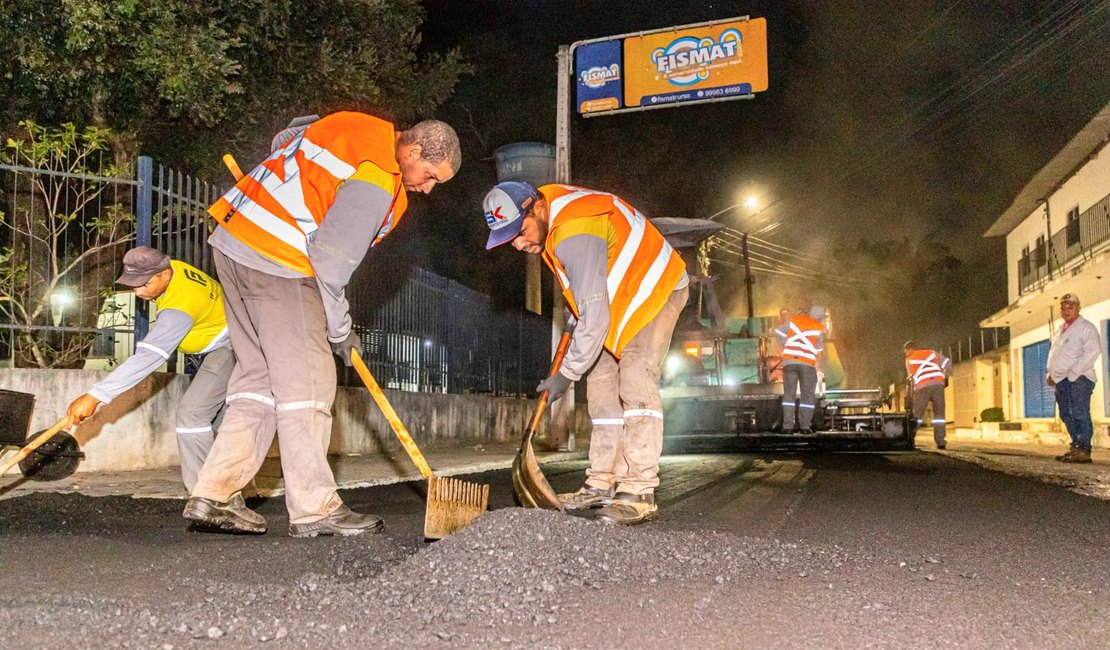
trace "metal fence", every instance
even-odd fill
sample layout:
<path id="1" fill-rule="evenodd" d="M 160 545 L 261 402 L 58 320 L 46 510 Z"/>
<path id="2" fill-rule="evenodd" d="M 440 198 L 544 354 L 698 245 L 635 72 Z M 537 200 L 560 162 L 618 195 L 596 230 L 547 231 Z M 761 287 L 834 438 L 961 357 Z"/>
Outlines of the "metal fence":
<path id="1" fill-rule="evenodd" d="M 1110 195 L 1107 195 L 1078 216 L 1070 220 L 1046 242 L 1043 238 L 1018 260 L 1019 292 L 1023 294 L 1038 289 L 1049 279 L 1090 257 L 1110 245 Z"/>
<path id="2" fill-rule="evenodd" d="M 980 328 L 976 334 L 972 334 L 965 338 L 961 338 L 949 344 L 943 351 L 955 364 L 1008 345 L 1010 341 L 1010 331 L 1008 327 L 998 327 L 996 328 Z"/>
<path id="3" fill-rule="evenodd" d="M 0 360 L 12 365 L 41 366 L 27 342 L 34 342 L 53 357 L 52 367 L 81 367 L 89 357 L 118 358 L 129 352 L 148 330 L 147 309 L 127 302 L 106 309 L 123 253 L 133 245 L 148 244 L 214 275 L 211 250 L 206 240 L 214 223 L 205 212 L 223 189 L 139 156 L 134 165 L 116 166 L 114 175 L 87 172 L 112 168 L 110 160 L 87 161 L 80 173 L 63 164 L 32 167 L 0 163 L 0 247 L 7 255 L 0 262 L 0 279 L 7 278 L 0 300 Z M 544 377 L 550 355 L 550 322 L 522 310 L 496 311 L 486 295 L 419 268 L 389 282 L 360 282 L 348 286 L 355 329 L 362 336 L 364 357 L 383 386 L 413 391 L 526 395 Z M 109 214 L 121 229 L 106 238 L 103 230 Z M 34 317 L 23 317 L 24 304 L 40 310 Z M 71 357 L 56 361 L 65 352 Z"/>

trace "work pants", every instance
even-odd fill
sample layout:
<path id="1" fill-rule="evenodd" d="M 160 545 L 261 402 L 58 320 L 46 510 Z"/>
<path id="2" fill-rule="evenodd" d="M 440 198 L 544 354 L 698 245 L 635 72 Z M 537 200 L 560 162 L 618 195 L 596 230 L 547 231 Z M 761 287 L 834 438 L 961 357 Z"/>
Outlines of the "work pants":
<path id="1" fill-rule="evenodd" d="M 285 498 L 291 524 L 309 523 L 327 517 L 342 504 L 326 455 L 331 435 L 331 409 L 336 390 L 335 366 L 327 339 L 325 317 L 318 287 L 314 278 L 281 278 L 243 266 L 216 251 L 214 256 L 224 294 L 229 333 L 237 361 L 228 386 L 228 408 L 208 458 L 199 475 L 193 496 L 225 501 L 243 488 L 259 469 L 271 445 L 276 427 L 285 487 Z"/>
<path id="2" fill-rule="evenodd" d="M 587 386 L 588 408 L 592 423 L 592 428 L 586 484 L 601 489 L 616 488 L 618 492 L 633 494 L 650 494 L 658 484 L 659 461 L 663 444 L 663 415 L 659 387 L 661 366 L 669 348 L 675 324 L 688 298 L 688 286 L 673 292 L 656 317 L 635 335 L 625 347 L 619 361 L 605 349 L 588 375 Z"/>
<path id="3" fill-rule="evenodd" d="M 205 354 L 189 386 L 179 402 L 176 411 L 176 432 L 182 479 L 187 491 L 191 494 L 196 485 L 198 474 L 210 452 L 214 439 L 214 427 L 218 429 L 225 404 L 229 379 L 235 364 L 235 357 L 231 348 L 225 346 Z"/>
<path id="4" fill-rule="evenodd" d="M 1093 426 L 1090 411 L 1090 405 L 1094 384 L 1088 377 L 1080 375 L 1074 382 L 1067 379 L 1063 379 L 1055 384 L 1055 395 L 1060 417 L 1066 427 L 1071 438 L 1073 447 L 1090 452 L 1092 447 Z"/>
<path id="5" fill-rule="evenodd" d="M 932 423 L 935 445 L 940 446 L 945 444 L 946 436 L 946 412 L 944 383 L 938 382 L 914 388 L 913 399 L 913 406 L 914 416 L 917 420 L 919 427 L 924 424 L 923 418 L 927 405 L 932 403 Z"/>
<path id="6" fill-rule="evenodd" d="M 793 363 L 783 364 L 782 370 L 783 384 L 783 432 L 791 432 L 795 427 L 795 421 L 799 429 L 810 429 L 816 406 L 815 396 L 818 377 L 816 368 L 807 364 Z M 795 419 L 795 399 L 797 399 L 797 419 Z M 800 396 L 798 393 L 800 385 Z"/>

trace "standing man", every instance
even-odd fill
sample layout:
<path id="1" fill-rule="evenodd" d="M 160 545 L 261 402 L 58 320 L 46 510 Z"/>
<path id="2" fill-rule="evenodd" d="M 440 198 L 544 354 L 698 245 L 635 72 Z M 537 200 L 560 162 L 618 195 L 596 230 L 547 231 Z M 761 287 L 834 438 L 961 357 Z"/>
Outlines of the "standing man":
<path id="1" fill-rule="evenodd" d="M 587 399 L 593 427 L 585 485 L 575 493 L 558 495 L 567 509 L 583 509 L 602 506 L 598 519 L 610 523 L 632 525 L 657 518 L 654 496 L 662 447 L 663 414 L 659 389 L 660 369 L 679 315 L 688 298 L 688 280 L 682 260 L 653 225 L 637 209 L 613 194 L 555 183 L 537 188 L 522 182 L 502 182 L 486 195 L 482 205 L 491 234 L 486 249 L 510 242 L 519 252 L 540 254 L 561 285 L 564 298 L 577 323 L 569 349 L 558 371 L 539 385 L 537 391 L 548 391 L 550 401 L 558 400 L 573 383 L 588 372 Z"/>
<path id="2" fill-rule="evenodd" d="M 946 381 L 951 373 L 950 360 L 934 350 L 918 349 L 916 343 L 911 340 L 904 344 L 905 363 L 908 380 L 913 389 L 912 400 L 913 411 L 919 427 L 924 423 L 922 419 L 927 406 L 932 403 L 932 422 L 934 438 L 937 449 L 946 449 L 946 420 L 945 389 Z"/>
<path id="3" fill-rule="evenodd" d="M 816 389 L 818 381 L 817 364 L 823 350 L 825 329 L 824 325 L 825 311 L 823 307 L 812 307 L 808 316 L 803 313 L 789 317 L 786 322 L 775 329 L 781 351 L 783 386 L 783 414 L 781 430 L 788 433 L 795 431 L 795 425 L 803 434 L 813 434 L 811 426 L 816 406 Z M 795 418 L 795 402 L 797 394 L 797 418 Z"/>
<path id="4" fill-rule="evenodd" d="M 213 426 L 224 405 L 228 382 L 236 360 L 230 345 L 220 284 L 198 269 L 146 245 L 128 250 L 123 259 L 123 273 L 115 282 L 131 288 L 137 298 L 154 301 L 157 308 L 156 321 L 146 337 L 136 345 L 136 352 L 106 377 L 69 405 L 67 414 L 75 425 L 90 417 L 102 403 L 107 403 L 132 388 L 152 373 L 177 351 L 202 356 L 202 360 L 176 411 L 176 430 L 182 479 L 187 491 L 191 492 L 197 481 L 197 476 L 212 446 L 214 437 Z"/>
<path id="5" fill-rule="evenodd" d="M 240 490 L 262 465 L 276 429 L 285 484 L 290 536 L 355 535 L 384 527 L 379 517 L 352 512 L 340 499 L 326 455 L 331 435 L 331 410 L 337 385 L 332 351 L 351 365 L 351 351 L 362 346 L 353 330 L 344 287 L 370 247 L 394 230 L 407 208 L 407 192 L 426 192 L 455 176 L 462 158 L 456 133 L 446 123 L 430 120 L 398 133 L 389 122 L 358 112 L 339 112 L 323 118 L 299 118 L 273 140 L 271 155 L 208 209 L 219 225 L 209 240 L 224 288 L 229 332 L 239 360 L 230 381 L 227 411 L 218 437 L 183 513 L 185 518 L 227 530 L 257 533 L 266 532 L 265 518 L 245 506 Z"/>
<path id="6" fill-rule="evenodd" d="M 1100 335 L 1096 326 L 1080 315 L 1080 300 L 1075 293 L 1066 293 L 1060 299 L 1060 311 L 1063 322 L 1056 332 L 1050 348 L 1047 364 L 1047 385 L 1055 387 L 1055 396 L 1061 419 L 1064 423 L 1072 440 L 1069 451 L 1056 459 L 1063 462 L 1090 463 L 1093 428 L 1090 411 L 1091 397 L 1096 380 L 1095 365 L 1101 353 Z"/>

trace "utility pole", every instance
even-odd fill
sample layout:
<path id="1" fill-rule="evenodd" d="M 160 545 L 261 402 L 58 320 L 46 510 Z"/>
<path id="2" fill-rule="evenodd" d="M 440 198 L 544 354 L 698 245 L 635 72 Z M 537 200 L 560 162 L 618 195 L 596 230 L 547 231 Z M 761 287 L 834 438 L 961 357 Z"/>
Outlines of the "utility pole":
<path id="1" fill-rule="evenodd" d="M 744 264 L 746 293 L 748 316 L 749 321 L 748 326 L 750 332 L 751 324 L 751 320 L 754 316 L 753 286 L 754 280 L 751 273 L 749 252 L 748 245 L 748 233 L 744 232 L 742 236 L 742 251 Z"/>
<path id="2" fill-rule="evenodd" d="M 570 46 L 560 45 L 558 51 L 557 109 L 556 128 L 556 183 L 570 183 L 570 130 L 571 126 L 570 89 L 572 54 Z M 573 451 L 575 447 L 575 434 L 573 427 L 575 406 L 574 401 L 574 384 L 563 397 L 550 404 L 551 419 L 550 424 L 549 442 L 561 451 Z M 553 277 L 552 281 L 555 287 L 552 320 L 552 353 L 556 349 L 565 326 L 566 316 L 558 280 Z"/>

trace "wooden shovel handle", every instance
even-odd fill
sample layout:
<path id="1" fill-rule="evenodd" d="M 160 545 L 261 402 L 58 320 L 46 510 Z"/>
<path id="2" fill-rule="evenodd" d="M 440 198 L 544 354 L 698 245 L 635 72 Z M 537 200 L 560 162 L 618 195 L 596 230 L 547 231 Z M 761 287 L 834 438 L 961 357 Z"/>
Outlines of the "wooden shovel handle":
<path id="1" fill-rule="evenodd" d="M 37 436 L 4 464 L 0 471 L 0 475 L 4 474 L 13 467 L 25 458 L 33 451 L 46 442 L 63 429 L 69 426 L 72 421 L 68 415 L 52 427 Z"/>
<path id="2" fill-rule="evenodd" d="M 556 350 L 548 376 L 552 376 L 559 370 L 568 348 L 572 337 L 572 328 L 568 328 L 563 332 Z M 527 434 L 528 440 L 532 437 L 538 428 L 543 413 L 549 401 L 549 395 L 548 391 L 543 391 L 540 395 L 538 403 L 530 422 Z"/>
<path id="3" fill-rule="evenodd" d="M 402 422 L 388 401 L 379 385 L 362 359 L 358 349 L 353 349 L 351 353 L 352 364 L 390 425 L 411 459 L 417 467 L 425 480 L 430 479 L 433 473 L 425 458 Z"/>

